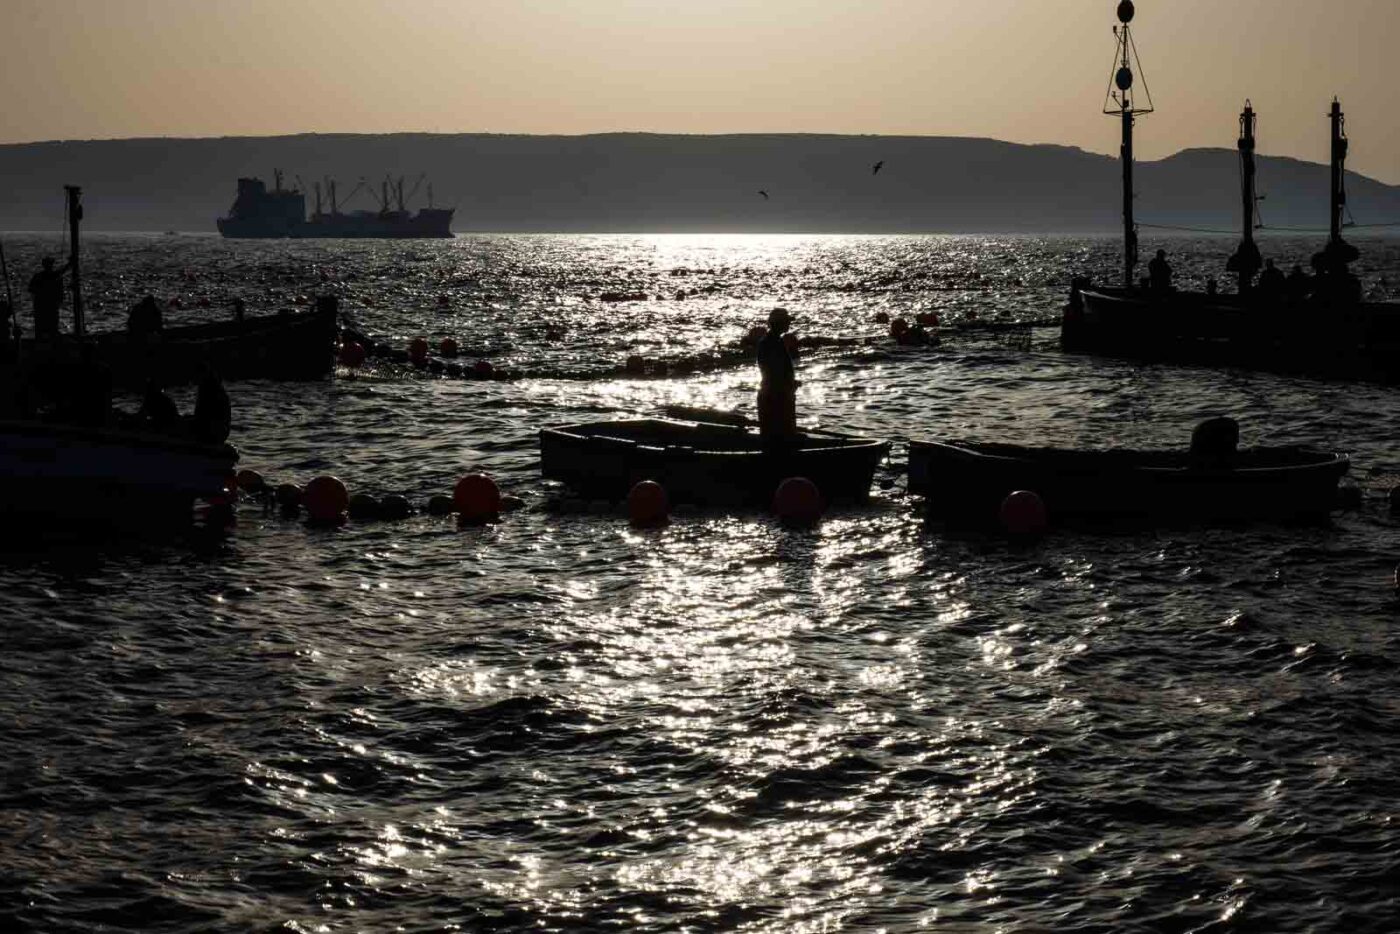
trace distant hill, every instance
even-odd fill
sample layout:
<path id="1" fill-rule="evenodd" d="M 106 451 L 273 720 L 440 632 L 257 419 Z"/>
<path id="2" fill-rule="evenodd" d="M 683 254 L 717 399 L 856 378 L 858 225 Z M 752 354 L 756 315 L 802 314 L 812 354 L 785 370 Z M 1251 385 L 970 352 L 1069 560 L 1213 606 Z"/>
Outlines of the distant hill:
<path id="1" fill-rule="evenodd" d="M 454 230 L 463 231 L 630 232 L 691 231 L 780 232 L 977 232 L 1110 231 L 1118 228 L 1120 183 L 1116 159 L 1062 146 L 1017 144 L 974 138 L 801 135 L 692 136 L 640 134 L 569 136 L 391 134 L 49 142 L 0 146 L 0 229 L 57 230 L 64 183 L 84 186 L 88 229 L 213 231 L 215 218 L 228 210 L 238 176 L 270 177 L 281 167 L 289 179 L 337 178 L 342 196 L 363 176 L 375 185 L 386 173 L 413 179 L 425 171 L 434 185 L 437 205 L 457 205 Z M 1137 166 L 1138 218 L 1147 223 L 1238 229 L 1237 155 L 1230 149 L 1195 149 Z M 1327 167 L 1286 158 L 1259 158 L 1264 220 L 1274 226 L 1326 227 Z M 1400 220 L 1400 189 L 1349 172 L 1350 204 L 1359 223 Z M 370 208 L 374 200 L 361 193 L 350 207 Z"/>

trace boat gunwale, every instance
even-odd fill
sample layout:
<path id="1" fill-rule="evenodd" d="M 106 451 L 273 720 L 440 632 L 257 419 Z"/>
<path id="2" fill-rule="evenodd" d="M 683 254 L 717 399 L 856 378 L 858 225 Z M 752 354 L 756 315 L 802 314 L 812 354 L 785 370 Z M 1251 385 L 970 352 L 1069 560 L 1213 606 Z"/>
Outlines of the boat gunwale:
<path id="1" fill-rule="evenodd" d="M 1081 450 L 1049 447 L 1033 448 L 994 442 L 910 440 L 909 445 L 911 462 L 916 450 L 951 453 L 953 457 L 966 461 L 989 461 L 1004 465 L 1015 465 L 1064 474 L 1093 475 L 1136 475 L 1155 478 L 1179 477 L 1202 478 L 1221 478 L 1238 476 L 1264 478 L 1273 475 L 1297 476 L 1302 471 L 1343 474 L 1349 470 L 1351 462 L 1350 454 L 1334 451 L 1316 451 L 1295 447 L 1257 448 L 1245 450 L 1314 453 L 1317 459 L 1297 463 L 1234 467 L 1203 464 L 1158 465 L 1134 463 L 1130 459 L 1135 455 L 1175 455 L 1186 457 L 1187 453 L 1172 450 L 1114 449 Z M 1101 463 L 1053 463 L 1053 456 L 1092 459 L 1096 454 L 1113 455 Z M 999 446 L 1024 451 L 1026 456 L 992 453 L 976 449 L 983 445 Z M 1034 454 L 1048 454 L 1051 458 L 1037 458 Z"/>
<path id="2" fill-rule="evenodd" d="M 797 438 L 822 442 L 813 446 L 784 447 L 777 451 L 761 448 L 734 448 L 706 447 L 702 444 L 664 444 L 611 435 L 581 432 L 577 429 L 595 426 L 653 424 L 714 429 L 757 442 L 761 437 L 744 426 L 672 419 L 641 418 L 598 421 L 561 427 L 540 429 L 540 436 L 550 435 L 576 443 L 591 443 L 602 442 L 625 446 L 630 450 L 664 453 L 678 452 L 729 457 L 764 457 L 779 454 L 785 456 L 811 456 L 835 452 L 846 453 L 888 451 L 891 442 L 878 439 L 851 437 L 819 437 L 799 432 Z"/>

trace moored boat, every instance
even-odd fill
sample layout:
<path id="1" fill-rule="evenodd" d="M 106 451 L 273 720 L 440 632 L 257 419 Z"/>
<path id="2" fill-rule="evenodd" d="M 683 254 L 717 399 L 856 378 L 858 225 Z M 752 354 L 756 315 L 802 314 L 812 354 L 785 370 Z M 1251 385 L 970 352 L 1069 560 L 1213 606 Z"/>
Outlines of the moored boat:
<path id="1" fill-rule="evenodd" d="M 1316 276 L 1298 273 L 1296 280 L 1266 266 L 1254 237 L 1258 222 L 1255 174 L 1256 113 L 1248 100 L 1240 116 L 1241 241 L 1225 267 L 1237 279 L 1235 295 L 1173 289 L 1165 265 L 1146 280 L 1137 281 L 1138 235 L 1134 214 L 1133 129 L 1136 117 L 1154 111 L 1149 97 L 1145 104 L 1133 93 L 1135 48 L 1130 33 L 1134 4 L 1127 0 L 1119 4 L 1119 58 L 1106 112 L 1122 122 L 1121 162 L 1123 179 L 1123 280 L 1121 286 L 1107 287 L 1076 279 L 1062 321 L 1062 345 L 1066 350 L 1169 362 L 1234 366 L 1340 378 L 1400 381 L 1400 303 L 1362 301 L 1361 283 L 1347 268 L 1360 254 L 1341 235 L 1346 207 L 1345 164 L 1348 146 L 1340 104 L 1334 99 L 1329 116 L 1331 132 L 1330 221 L 1328 242 L 1311 260 Z"/>
<path id="2" fill-rule="evenodd" d="M 194 501 L 222 493 L 239 456 L 230 444 L 210 444 L 149 432 L 33 421 L 0 421 L 0 516 L 104 522 L 131 520 L 143 523 L 189 521 Z"/>
<path id="3" fill-rule="evenodd" d="M 121 331 L 90 333 L 82 340 L 65 337 L 50 340 L 28 339 L 21 342 L 20 359 L 25 369 L 75 362 L 88 347 L 92 356 L 110 370 L 115 384 L 129 388 L 139 388 L 152 379 L 167 386 L 195 381 L 206 364 L 227 380 L 253 379 L 314 380 L 330 376 L 334 366 L 335 343 L 339 328 L 338 306 L 332 299 L 319 301 L 313 310 L 167 328 L 156 334 L 140 337 Z"/>
<path id="4" fill-rule="evenodd" d="M 800 434 L 782 445 L 769 445 L 755 431 L 743 426 L 665 419 L 636 419 L 595 422 L 540 431 L 541 465 L 544 477 L 560 481 L 585 498 L 622 499 L 637 482 L 651 479 L 663 485 L 672 501 L 712 506 L 746 505 L 767 507 L 778 485 L 786 478 L 800 476 L 812 480 L 827 501 L 864 501 L 868 499 L 874 472 L 889 450 L 886 442 L 862 438 Z"/>
<path id="5" fill-rule="evenodd" d="M 1028 490 L 1040 495 L 1051 522 L 1080 522 L 1109 524 L 1230 522 L 1249 520 L 1294 521 L 1326 517 L 1336 502 L 1338 482 L 1349 468 L 1349 458 L 1345 454 L 1288 447 L 1242 449 L 1223 458 L 1207 458 L 1184 451 L 1105 450 L 1084 451 L 990 443 L 914 441 L 909 446 L 908 491 L 925 497 L 931 514 L 976 522 L 995 522 L 1001 502 L 1013 491 Z"/>

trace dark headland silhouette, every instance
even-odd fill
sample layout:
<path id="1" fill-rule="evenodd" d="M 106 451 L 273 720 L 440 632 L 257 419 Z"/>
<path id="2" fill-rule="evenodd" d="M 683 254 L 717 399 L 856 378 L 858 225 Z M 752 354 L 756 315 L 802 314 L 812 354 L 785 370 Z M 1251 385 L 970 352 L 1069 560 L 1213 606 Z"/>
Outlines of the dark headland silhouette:
<path id="1" fill-rule="evenodd" d="M 565 136 L 450 134 L 336 135 L 43 142 L 0 146 L 0 175 L 8 182 L 0 207 L 0 229 L 47 231 L 58 223 L 54 195 L 66 183 L 83 183 L 93 230 L 210 231 L 232 203 L 239 177 L 256 176 L 271 182 L 273 169 L 283 169 L 288 180 L 335 177 L 348 189 L 361 178 L 426 174 L 434 180 L 438 207 L 457 207 L 454 230 L 508 232 L 990 232 L 1113 231 L 1120 225 L 1117 158 L 1057 145 L 1024 145 L 974 138 L 808 135 L 697 136 L 640 134 Z M 1137 215 L 1141 222 L 1235 229 L 1238 194 L 1237 154 L 1232 148 L 1186 150 L 1159 161 L 1139 162 Z M 1327 166 L 1285 158 L 1259 157 L 1259 182 L 1267 226 L 1326 227 L 1329 191 Z M 1400 189 L 1349 172 L 1347 184 L 1357 223 L 1400 220 Z M 1222 145 L 1233 143 L 1234 126 L 1223 126 Z"/>

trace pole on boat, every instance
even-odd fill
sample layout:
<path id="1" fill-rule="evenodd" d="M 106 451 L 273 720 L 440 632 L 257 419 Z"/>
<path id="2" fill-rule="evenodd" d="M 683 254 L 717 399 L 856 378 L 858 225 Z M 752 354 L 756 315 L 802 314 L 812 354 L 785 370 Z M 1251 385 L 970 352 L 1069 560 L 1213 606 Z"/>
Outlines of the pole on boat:
<path id="1" fill-rule="evenodd" d="M 1238 142 L 1241 175 L 1242 239 L 1236 251 L 1227 261 L 1227 270 L 1237 273 L 1239 294 L 1244 295 L 1252 289 L 1254 276 L 1262 266 L 1262 260 L 1254 238 L 1255 216 L 1257 201 L 1256 186 L 1255 139 L 1256 116 L 1248 99 L 1240 117 L 1240 136 Z"/>
<path id="2" fill-rule="evenodd" d="M 1330 111 L 1331 140 L 1330 179 L 1330 215 L 1329 244 L 1337 244 L 1341 238 L 1342 220 L 1346 199 L 1343 181 L 1344 164 L 1347 153 L 1348 143 L 1344 134 L 1345 120 L 1338 100 L 1334 98 Z"/>
<path id="3" fill-rule="evenodd" d="M 81 191 L 80 186 L 65 186 L 67 201 L 67 212 L 70 231 L 70 255 L 69 262 L 71 273 L 75 337 L 80 339 L 84 337 L 84 311 L 81 291 L 79 233 L 80 222 L 82 218 Z"/>
<path id="4" fill-rule="evenodd" d="M 1138 255 L 1137 232 L 1133 208 L 1134 193 L 1133 186 L 1133 128 L 1136 115 L 1153 112 L 1149 93 L 1147 106 L 1136 106 L 1129 93 L 1134 83 L 1133 63 L 1137 53 L 1131 39 L 1130 24 L 1136 12 L 1133 0 L 1121 0 L 1116 9 L 1120 25 L 1114 29 L 1118 47 L 1116 54 L 1117 65 L 1103 113 L 1119 117 L 1121 122 L 1122 140 L 1120 151 L 1123 181 L 1124 263 L 1124 289 L 1133 289 Z"/>

